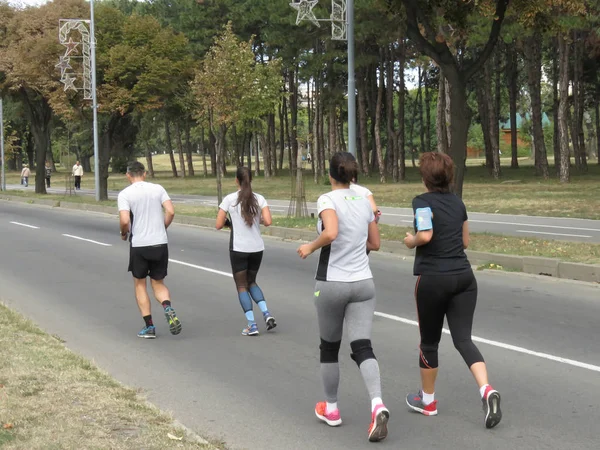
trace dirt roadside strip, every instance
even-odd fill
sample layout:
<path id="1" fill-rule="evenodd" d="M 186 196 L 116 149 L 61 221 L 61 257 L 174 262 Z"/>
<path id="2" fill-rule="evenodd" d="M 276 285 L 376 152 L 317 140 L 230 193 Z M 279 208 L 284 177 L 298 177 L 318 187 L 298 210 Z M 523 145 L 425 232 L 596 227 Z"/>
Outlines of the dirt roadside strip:
<path id="1" fill-rule="evenodd" d="M 600 265 L 566 262 L 559 259 L 529 256 L 523 256 L 481 252 L 467 250 L 467 254 L 472 265 L 480 265 L 493 264 L 501 266 L 506 269 L 530 274 L 595 283 L 600 283 Z M 100 205 L 41 199 L 34 199 L 2 194 L 0 200 L 37 205 L 57 207 L 72 210 L 78 210 L 117 215 L 117 208 Z M 279 227 L 272 226 L 267 228 L 263 227 L 263 234 L 269 236 L 285 240 L 300 241 L 312 241 L 315 237 L 315 232 L 310 230 Z M 414 257 L 414 250 L 408 250 L 400 241 L 382 241 L 380 251 L 406 257 Z M 176 215 L 174 223 L 210 228 L 214 228 L 214 219 L 183 215 Z"/>

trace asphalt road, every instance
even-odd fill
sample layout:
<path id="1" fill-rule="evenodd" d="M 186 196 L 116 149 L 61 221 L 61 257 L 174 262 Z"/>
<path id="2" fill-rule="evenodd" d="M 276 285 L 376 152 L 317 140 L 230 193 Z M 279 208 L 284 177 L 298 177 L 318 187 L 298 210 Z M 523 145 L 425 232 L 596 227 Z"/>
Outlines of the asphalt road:
<path id="1" fill-rule="evenodd" d="M 371 407 L 359 372 L 349 356 L 349 343 L 344 340 L 340 357 L 342 374 L 339 402 L 344 425 L 333 430 L 314 418 L 313 407 L 322 397 L 318 366 L 318 337 L 312 296 L 317 255 L 302 262 L 295 252 L 297 244 L 268 240 L 259 280 L 279 327 L 254 339 L 239 335 L 245 323 L 229 272 L 228 233 L 175 225 L 169 230 L 171 263 L 168 279 L 174 305 L 183 323 L 183 333 L 174 338 L 155 307 L 158 338 L 150 342 L 135 337 L 143 323 L 135 304 L 130 276 L 126 271 L 128 246 L 120 240 L 116 219 L 103 215 L 0 202 L 0 299 L 27 315 L 49 332 L 61 336 L 69 347 L 89 358 L 124 383 L 142 389 L 154 403 L 200 434 L 225 440 L 232 449 L 368 449 L 367 434 Z M 497 429 L 485 430 L 478 389 L 446 334 L 440 348 L 441 369 L 437 389 L 439 417 L 425 417 L 407 410 L 404 399 L 407 391 L 418 389 L 418 333 L 413 296 L 414 279 L 410 262 L 392 256 L 373 253 L 371 259 L 377 289 L 378 303 L 373 332 L 373 346 L 381 365 L 384 401 L 391 412 L 389 439 L 381 443 L 381 448 L 467 449 L 597 449 L 600 395 L 600 351 L 599 347 L 600 289 L 595 285 L 504 273 L 478 273 L 480 296 L 473 333 L 488 364 L 492 385 L 502 393 L 504 417 Z"/>
<path id="2" fill-rule="evenodd" d="M 518 215 L 494 214 L 469 212 L 469 219 L 470 227 L 473 232 L 502 234 L 516 236 L 594 243 L 600 243 L 600 221 L 596 220 Z M 412 210 L 408 208 L 381 207 L 382 215 L 380 223 L 385 224 L 409 226 L 412 222 Z M 170 194 L 175 203 L 195 205 L 217 206 L 217 198 L 208 196 L 198 196 L 175 194 Z M 289 206 L 289 201 L 267 199 L 274 214 L 282 215 L 287 213 Z M 62 194 L 66 191 L 64 187 L 49 188 L 49 193 Z M 80 195 L 94 195 L 94 191 L 83 189 L 77 192 Z M 7 190 L 23 190 L 21 185 L 7 185 Z M 307 204 L 310 213 L 316 213 L 316 203 Z M 109 191 L 109 198 L 116 199 L 118 191 Z"/>

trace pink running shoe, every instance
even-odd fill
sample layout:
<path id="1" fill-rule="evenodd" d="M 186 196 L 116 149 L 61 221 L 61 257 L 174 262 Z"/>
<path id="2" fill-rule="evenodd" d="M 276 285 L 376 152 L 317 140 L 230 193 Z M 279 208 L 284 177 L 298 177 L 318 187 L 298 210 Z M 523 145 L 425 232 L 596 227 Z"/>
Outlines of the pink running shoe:
<path id="1" fill-rule="evenodd" d="M 377 442 L 382 440 L 386 438 L 388 433 L 387 425 L 390 415 L 388 410 L 383 404 L 379 404 L 381 405 L 376 406 L 372 413 L 372 420 L 369 429 L 369 434 L 368 438 L 370 442 Z"/>
<path id="2" fill-rule="evenodd" d="M 329 426 L 334 427 L 341 425 L 342 423 L 341 417 L 338 409 L 330 413 L 326 413 L 326 402 L 320 402 L 316 404 L 315 411 L 316 417 L 328 424 Z"/>

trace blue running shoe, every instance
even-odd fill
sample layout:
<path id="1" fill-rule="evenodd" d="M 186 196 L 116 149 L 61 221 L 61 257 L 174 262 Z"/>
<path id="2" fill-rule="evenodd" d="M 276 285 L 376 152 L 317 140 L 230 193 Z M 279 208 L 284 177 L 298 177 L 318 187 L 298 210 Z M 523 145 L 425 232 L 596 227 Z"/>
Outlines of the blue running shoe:
<path id="1" fill-rule="evenodd" d="M 273 318 L 267 310 L 263 314 L 264 319 L 266 324 L 267 330 L 271 330 L 277 326 L 277 324 L 274 317 Z"/>
<path id="2" fill-rule="evenodd" d="M 242 335 L 245 336 L 255 336 L 259 335 L 259 333 L 258 328 L 256 323 L 252 323 L 254 324 L 249 325 L 242 331 Z"/>
<path id="3" fill-rule="evenodd" d="M 171 334 L 176 335 L 180 333 L 182 329 L 182 325 L 177 316 L 174 309 L 170 306 L 167 306 L 164 310 L 165 316 L 168 323 Z"/>
<path id="4" fill-rule="evenodd" d="M 149 327 L 145 327 L 136 335 L 140 338 L 149 339 L 156 339 L 155 328 L 154 326 L 147 326 Z"/>

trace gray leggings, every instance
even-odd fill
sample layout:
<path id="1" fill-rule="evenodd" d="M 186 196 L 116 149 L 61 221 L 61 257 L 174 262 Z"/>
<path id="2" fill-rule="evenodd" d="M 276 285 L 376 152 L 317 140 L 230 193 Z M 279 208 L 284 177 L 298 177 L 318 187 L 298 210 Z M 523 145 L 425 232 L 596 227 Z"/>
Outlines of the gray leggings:
<path id="1" fill-rule="evenodd" d="M 326 399 L 330 403 L 336 403 L 339 383 L 339 370 L 338 357 L 344 324 L 349 338 L 352 351 L 352 358 L 359 367 L 371 399 L 381 397 L 381 387 L 379 366 L 372 349 L 370 340 L 371 336 L 372 324 L 376 301 L 374 283 L 372 279 L 353 282 L 347 282 L 317 281 L 315 289 L 315 303 L 317 311 L 321 342 L 321 371 Z"/>

